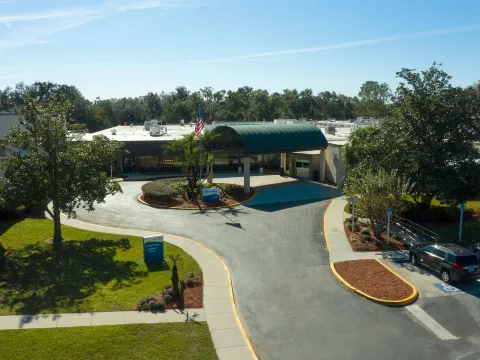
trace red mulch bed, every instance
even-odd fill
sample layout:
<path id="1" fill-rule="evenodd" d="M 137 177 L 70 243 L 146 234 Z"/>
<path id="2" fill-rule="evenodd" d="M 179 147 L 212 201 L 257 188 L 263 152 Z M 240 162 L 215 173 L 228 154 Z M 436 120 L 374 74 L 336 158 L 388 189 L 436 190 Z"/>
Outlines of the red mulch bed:
<path id="1" fill-rule="evenodd" d="M 371 296 L 384 300 L 402 300 L 412 295 L 414 291 L 411 287 L 398 277 L 396 276 L 376 260 L 354 260 L 339 262 L 334 264 L 335 269 L 342 278 L 351 285 L 361 291 Z"/>
<path id="2" fill-rule="evenodd" d="M 203 308 L 203 285 L 193 287 L 187 287 L 183 292 L 183 296 L 178 297 L 174 299 L 170 302 L 164 305 L 166 309 L 174 309 L 197 308 Z"/>
<path id="3" fill-rule="evenodd" d="M 206 209 L 210 208 L 221 207 L 234 206 L 253 198 L 255 194 L 255 190 L 251 189 L 250 193 L 246 193 L 243 191 L 243 187 L 241 187 L 241 191 L 236 191 L 232 193 L 230 198 L 212 202 L 205 203 L 199 200 L 197 201 L 191 201 L 185 198 L 180 195 L 167 201 L 161 202 L 147 202 L 144 200 L 143 193 L 140 197 L 141 200 L 147 203 L 152 206 L 157 207 L 163 208 L 186 209 Z"/>
<path id="4" fill-rule="evenodd" d="M 386 233 L 382 233 L 380 238 L 376 237 L 373 231 L 370 231 L 370 240 L 364 240 L 360 231 L 365 227 L 361 226 L 359 232 L 351 232 L 351 225 L 344 225 L 345 232 L 347 236 L 349 242 L 353 250 L 361 252 L 368 251 L 392 251 L 405 250 L 407 249 L 404 244 L 402 240 L 397 240 L 390 238 L 390 244 L 387 244 Z"/>

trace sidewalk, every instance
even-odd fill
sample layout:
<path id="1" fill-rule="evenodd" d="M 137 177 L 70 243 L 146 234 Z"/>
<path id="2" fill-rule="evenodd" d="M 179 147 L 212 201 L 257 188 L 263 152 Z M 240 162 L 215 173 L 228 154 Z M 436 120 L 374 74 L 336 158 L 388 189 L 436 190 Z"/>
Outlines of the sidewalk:
<path id="1" fill-rule="evenodd" d="M 29 316 L 0 316 L 0 329 L 6 329 L 8 322 L 14 329 L 18 327 L 24 317 L 22 328 L 35 327 L 89 326 L 94 325 L 113 325 L 131 323 L 177 322 L 186 321 L 186 311 L 191 316 L 195 313 L 199 314 L 194 321 L 206 321 L 219 359 L 224 360 L 257 360 L 256 356 L 236 311 L 230 275 L 228 269 L 220 258 L 210 250 L 198 243 L 188 239 L 168 234 L 163 234 L 165 241 L 179 247 L 193 257 L 198 263 L 202 269 L 204 284 L 204 309 L 185 309 L 183 314 L 178 311 L 170 310 L 163 312 L 140 313 L 132 312 L 68 314 L 39 315 Z M 109 227 L 87 223 L 72 219 L 68 219 L 62 215 L 62 224 L 82 229 L 99 232 L 143 237 L 160 234 L 155 232 L 144 231 Z"/>
<path id="2" fill-rule="evenodd" d="M 186 322 L 193 322 L 206 321 L 205 313 L 204 309 L 186 309 L 184 310 L 168 310 L 161 312 L 142 312 L 130 311 L 108 312 L 78 313 L 47 314 L 27 315 L 0 316 L 0 330 L 27 329 L 52 328 L 84 326 L 117 325 L 147 323 Z"/>
<path id="3" fill-rule="evenodd" d="M 367 252 L 354 252 L 352 249 L 345 233 L 343 219 L 344 208 L 347 202 L 344 198 L 339 197 L 332 200 L 332 202 L 327 210 L 325 217 L 325 235 L 329 252 L 329 261 L 332 263 L 349 260 L 368 259 L 383 259 L 389 256 L 386 252 L 375 251 Z"/>

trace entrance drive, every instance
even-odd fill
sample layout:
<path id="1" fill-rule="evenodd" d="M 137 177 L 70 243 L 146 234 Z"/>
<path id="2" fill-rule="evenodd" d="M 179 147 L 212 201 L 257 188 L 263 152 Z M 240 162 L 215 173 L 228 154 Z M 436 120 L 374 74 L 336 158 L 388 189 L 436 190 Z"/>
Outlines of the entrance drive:
<path id="1" fill-rule="evenodd" d="M 297 177 L 308 178 L 310 177 L 310 162 L 306 160 L 297 160 L 295 164 L 296 168 L 296 169 L 295 173 Z"/>

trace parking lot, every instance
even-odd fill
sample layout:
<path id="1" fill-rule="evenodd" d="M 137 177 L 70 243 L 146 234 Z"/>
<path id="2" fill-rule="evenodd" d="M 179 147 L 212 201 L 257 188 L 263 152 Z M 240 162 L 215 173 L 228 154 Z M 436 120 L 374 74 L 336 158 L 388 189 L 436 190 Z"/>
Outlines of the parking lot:
<path id="1" fill-rule="evenodd" d="M 408 251 L 404 251 L 404 258 L 400 258 L 401 254 L 395 260 L 389 254 L 385 253 L 383 261 L 408 281 L 415 286 L 423 297 L 451 296 L 460 295 L 465 295 L 480 296 L 480 281 L 474 281 L 466 283 L 444 283 L 438 274 L 426 267 L 412 265 L 408 258 Z"/>

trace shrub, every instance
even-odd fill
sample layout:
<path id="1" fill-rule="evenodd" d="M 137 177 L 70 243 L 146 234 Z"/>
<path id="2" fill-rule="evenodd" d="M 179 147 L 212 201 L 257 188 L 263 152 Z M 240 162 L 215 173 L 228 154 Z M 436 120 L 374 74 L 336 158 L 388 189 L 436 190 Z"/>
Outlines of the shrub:
<path id="1" fill-rule="evenodd" d="M 364 235 L 369 235 L 370 237 L 370 229 L 368 228 L 364 228 L 361 230 L 361 234 Z"/>
<path id="2" fill-rule="evenodd" d="M 165 308 L 165 304 L 163 300 L 157 297 L 153 296 L 146 296 L 139 300 L 137 304 L 137 310 L 140 311 L 162 310 L 166 309 Z"/>
<path id="3" fill-rule="evenodd" d="M 142 186 L 142 190 L 144 194 L 144 200 L 148 202 L 161 202 L 170 199 L 179 195 L 180 191 L 170 186 L 170 184 L 163 180 L 158 180 L 146 184 Z"/>
<path id="4" fill-rule="evenodd" d="M 358 232 L 360 229 L 360 224 L 359 226 L 358 222 L 356 222 L 353 227 L 353 231 L 356 232 Z"/>
<path id="5" fill-rule="evenodd" d="M 401 236 L 397 234 L 392 234 L 391 237 L 392 239 L 397 240 L 402 240 Z"/>
<path id="6" fill-rule="evenodd" d="M 180 286 L 182 290 L 186 288 L 186 284 L 184 279 L 180 279 Z"/>
<path id="7" fill-rule="evenodd" d="M 172 286 L 168 285 L 166 285 L 162 291 L 162 295 L 167 295 L 173 298 L 175 298 L 177 295 L 177 293 Z"/>
<path id="8" fill-rule="evenodd" d="M 184 279 L 184 283 L 189 287 L 192 287 L 201 285 L 201 281 L 198 275 L 196 275 L 192 272 L 188 274 L 188 276 Z"/>
<path id="9" fill-rule="evenodd" d="M 362 239 L 365 241 L 370 241 L 371 239 L 371 238 L 370 234 L 362 234 Z"/>
<path id="10" fill-rule="evenodd" d="M 180 293 L 179 286 L 179 277 L 178 273 L 177 262 L 181 259 L 181 255 L 178 254 L 174 255 L 170 254 L 166 256 L 173 262 L 173 266 L 171 272 L 171 276 L 172 286 L 176 294 Z"/>
<path id="11" fill-rule="evenodd" d="M 345 225 L 346 223 L 347 225 L 352 223 L 352 218 L 350 217 L 344 220 Z"/>
<path id="12" fill-rule="evenodd" d="M 415 204 L 411 204 L 409 208 L 402 213 L 402 216 L 412 221 L 441 222 L 449 222 L 458 221 L 460 217 L 460 211 L 457 207 L 453 206 L 441 206 L 433 205 L 428 209 L 423 209 Z M 465 208 L 463 216 L 464 220 L 471 218 L 474 214 L 474 210 L 470 208 Z"/>

